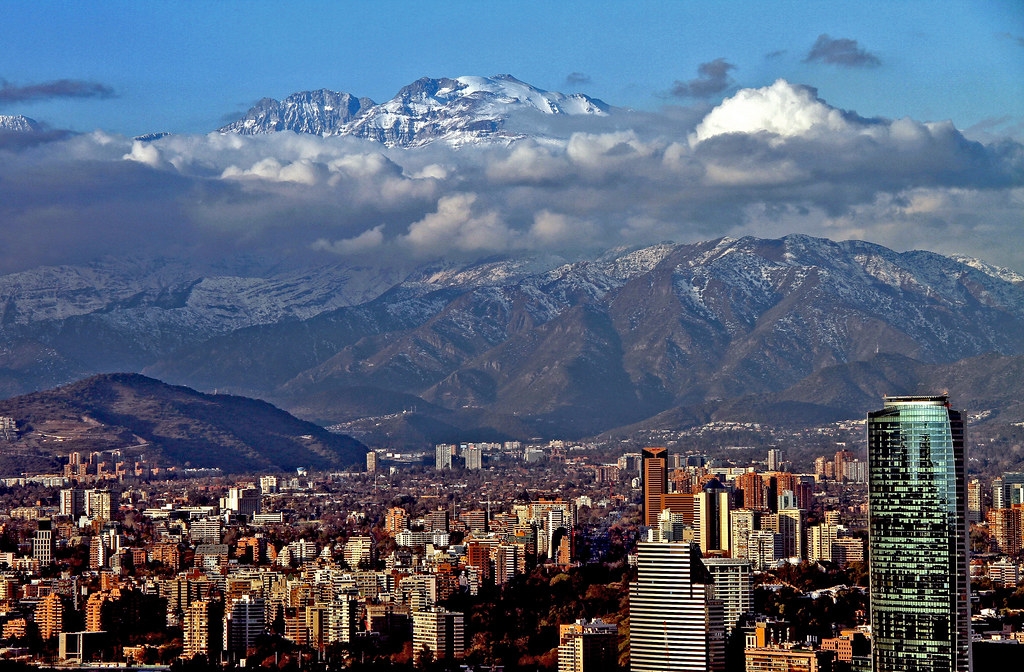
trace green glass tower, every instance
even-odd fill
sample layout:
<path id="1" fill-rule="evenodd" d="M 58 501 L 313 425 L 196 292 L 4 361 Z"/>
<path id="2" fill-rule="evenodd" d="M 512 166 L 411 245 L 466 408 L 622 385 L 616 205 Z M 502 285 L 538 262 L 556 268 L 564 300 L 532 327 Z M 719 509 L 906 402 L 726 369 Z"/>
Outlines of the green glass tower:
<path id="1" fill-rule="evenodd" d="M 870 590 L 873 672 L 970 672 L 969 573 L 968 569 L 963 422 L 960 413 L 951 409 L 947 397 L 894 397 L 884 398 L 883 409 L 868 414 Z"/>

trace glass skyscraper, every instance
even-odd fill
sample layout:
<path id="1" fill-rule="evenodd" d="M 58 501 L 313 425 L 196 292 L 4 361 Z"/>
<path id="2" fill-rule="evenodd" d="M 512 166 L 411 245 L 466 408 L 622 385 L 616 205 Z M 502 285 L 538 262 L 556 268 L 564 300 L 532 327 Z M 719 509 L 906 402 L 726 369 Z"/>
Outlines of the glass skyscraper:
<path id="1" fill-rule="evenodd" d="M 946 396 L 922 397 L 885 397 L 883 409 L 868 414 L 870 584 L 873 672 L 968 672 L 970 668 L 970 629 L 963 423 L 960 413 L 951 409 Z"/>

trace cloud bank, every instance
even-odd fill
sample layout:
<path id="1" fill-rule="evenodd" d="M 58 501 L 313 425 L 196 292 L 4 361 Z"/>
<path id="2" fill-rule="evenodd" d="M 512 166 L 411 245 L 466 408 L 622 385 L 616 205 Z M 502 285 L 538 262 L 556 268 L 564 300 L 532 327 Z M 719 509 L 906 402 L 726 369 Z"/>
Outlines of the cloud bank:
<path id="1" fill-rule="evenodd" d="M 1010 140 L 970 141 L 948 122 L 870 119 L 830 106 L 814 89 L 781 80 L 764 88 L 741 90 L 712 109 L 672 108 L 661 114 L 621 112 L 599 120 L 558 119 L 558 137 L 453 149 L 438 143 L 414 150 L 390 150 L 368 141 L 292 134 L 175 136 L 142 141 L 96 132 L 0 151 L 0 216 L 5 236 L 0 272 L 7 273 L 43 264 L 84 263 L 108 255 L 185 257 L 214 266 L 242 263 L 265 267 L 335 262 L 385 265 L 439 258 L 465 258 L 521 251 L 555 253 L 569 258 L 614 247 L 748 235 L 771 237 L 797 232 L 837 239 L 862 238 L 901 249 L 916 248 L 969 255 L 1024 272 L 1024 146 Z"/>

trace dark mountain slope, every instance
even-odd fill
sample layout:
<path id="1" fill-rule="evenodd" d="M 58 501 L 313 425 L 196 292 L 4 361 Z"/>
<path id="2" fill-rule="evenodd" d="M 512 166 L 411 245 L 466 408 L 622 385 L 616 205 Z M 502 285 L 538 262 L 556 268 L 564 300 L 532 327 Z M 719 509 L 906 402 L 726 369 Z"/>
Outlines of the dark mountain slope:
<path id="1" fill-rule="evenodd" d="M 159 464 L 219 468 L 227 472 L 248 472 L 260 470 L 290 470 L 300 466 L 322 469 L 341 468 L 364 464 L 366 447 L 347 436 L 331 434 L 319 426 L 298 419 L 263 401 L 234 396 L 202 394 L 188 388 L 169 385 L 137 374 L 104 374 L 54 389 L 0 401 L 0 415 L 15 418 L 23 432 L 19 442 L 63 456 L 72 451 L 121 448 L 138 452 L 142 445 L 148 459 Z M 46 435 L 63 437 L 59 443 L 48 441 Z"/>

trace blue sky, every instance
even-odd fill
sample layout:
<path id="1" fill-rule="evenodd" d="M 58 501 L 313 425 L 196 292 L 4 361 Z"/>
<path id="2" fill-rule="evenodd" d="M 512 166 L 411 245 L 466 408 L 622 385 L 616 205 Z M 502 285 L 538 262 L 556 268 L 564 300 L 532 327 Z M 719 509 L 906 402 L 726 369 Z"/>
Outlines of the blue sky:
<path id="1" fill-rule="evenodd" d="M 385 2 L 35 2 L 0 0 L 0 77 L 12 91 L 67 80 L 100 86 L 99 95 L 17 97 L 0 100 L 0 114 L 24 114 L 55 127 L 83 131 L 98 129 L 129 135 L 155 131 L 203 134 L 240 115 L 254 100 L 315 88 L 343 90 L 381 102 L 420 76 L 492 75 L 505 72 L 547 90 L 581 91 L 615 105 L 644 109 L 718 101 L 741 87 L 762 87 L 779 78 L 815 87 L 829 104 L 867 116 L 952 121 L 960 130 L 998 120 L 1004 129 L 1024 120 L 1024 3 L 1014 0 L 975 2 Z M 670 95 L 676 83 L 697 79 L 699 65 L 717 60 L 726 62 L 729 88 L 698 100 Z M 866 59 L 854 65 L 807 56 L 822 34 L 850 42 Z"/>

